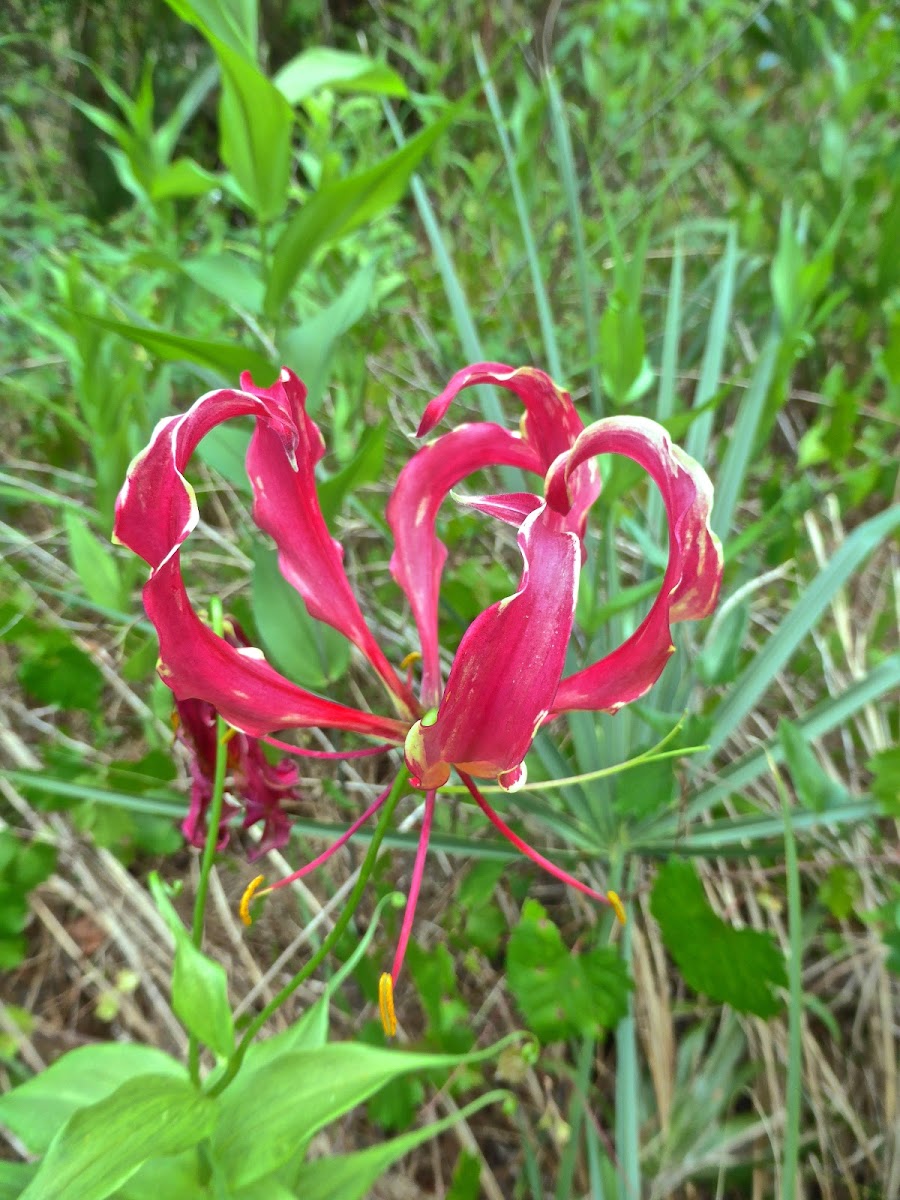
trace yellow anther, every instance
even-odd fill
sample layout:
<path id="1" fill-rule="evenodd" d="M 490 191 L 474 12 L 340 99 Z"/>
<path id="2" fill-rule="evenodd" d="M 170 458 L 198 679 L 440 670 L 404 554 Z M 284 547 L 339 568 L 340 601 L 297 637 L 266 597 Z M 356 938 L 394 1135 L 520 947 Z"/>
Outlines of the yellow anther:
<path id="1" fill-rule="evenodd" d="M 396 1036 L 397 1026 L 393 996 L 393 983 L 392 976 L 388 973 L 382 973 L 379 982 L 379 1008 L 383 1029 L 386 1036 L 391 1037 Z"/>
<path id="2" fill-rule="evenodd" d="M 238 909 L 240 918 L 245 926 L 250 926 L 252 923 L 252 919 L 249 909 L 250 904 L 260 886 L 264 881 L 264 875 L 259 875 L 252 880 L 246 888 L 241 898 Z"/>
<path id="3" fill-rule="evenodd" d="M 420 651 L 416 650 L 412 651 L 404 657 L 400 664 L 400 669 L 404 670 L 410 666 L 415 662 L 421 660 L 422 656 Z"/>
<path id="4" fill-rule="evenodd" d="M 221 740 L 223 745 L 227 745 L 237 734 L 238 730 L 232 726 L 229 726 Z"/>
<path id="5" fill-rule="evenodd" d="M 611 890 L 606 893 L 607 898 L 611 905 L 619 922 L 624 926 L 626 922 L 626 915 L 624 906 L 618 894 Z"/>

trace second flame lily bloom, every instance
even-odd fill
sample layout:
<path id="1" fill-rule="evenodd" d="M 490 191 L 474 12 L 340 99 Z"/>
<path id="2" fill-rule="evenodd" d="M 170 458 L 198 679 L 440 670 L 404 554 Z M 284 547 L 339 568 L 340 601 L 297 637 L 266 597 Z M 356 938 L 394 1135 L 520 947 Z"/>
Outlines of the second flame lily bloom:
<path id="1" fill-rule="evenodd" d="M 618 416 L 584 426 L 568 395 L 540 370 L 483 362 L 460 371 L 426 408 L 417 434 L 425 436 L 441 421 L 460 390 L 480 383 L 512 391 L 525 408 L 518 432 L 487 422 L 460 425 L 420 448 L 401 472 L 386 509 L 395 544 L 390 570 L 410 604 L 421 644 L 421 681 L 417 692 L 393 668 L 365 621 L 343 566 L 343 549 L 327 530 L 316 493 L 315 466 L 324 453 L 323 437 L 305 410 L 306 388 L 288 369 L 270 388 L 257 388 L 247 373 L 239 388 L 207 392 L 185 414 L 160 421 L 147 448 L 133 461 L 116 505 L 115 538 L 139 554 L 152 569 L 144 590 L 144 606 L 160 637 L 160 674 L 180 702 L 199 699 L 213 706 L 232 727 L 251 737 L 265 737 L 281 729 L 317 727 L 362 735 L 389 747 L 402 747 L 413 784 L 425 792 L 421 835 L 394 964 L 379 993 L 386 1029 L 393 1020 L 392 989 L 401 970 L 424 868 L 437 791 L 455 770 L 493 826 L 542 868 L 622 914 L 618 896 L 600 894 L 553 865 L 511 830 L 478 790 L 473 778 L 496 780 L 509 791 L 524 785 L 526 753 L 542 724 L 567 711 L 586 709 L 613 712 L 648 692 L 672 654 L 671 623 L 708 616 L 717 601 L 722 569 L 721 549 L 708 524 L 713 492 L 705 471 L 671 442 L 664 428 L 642 417 Z M 275 671 L 257 648 L 231 645 L 205 625 L 190 604 L 181 574 L 180 549 L 198 522 L 197 500 L 184 472 L 199 441 L 219 423 L 248 414 L 257 420 L 246 463 L 254 497 L 252 518 L 277 544 L 281 573 L 303 598 L 311 615 L 343 633 L 369 662 L 391 700 L 392 712 L 378 715 L 332 701 L 299 687 Z M 660 592 L 643 622 L 621 646 L 590 667 L 564 678 L 563 668 L 574 617 L 588 511 L 601 490 L 594 457 L 610 453 L 626 455 L 643 466 L 663 495 L 669 534 L 668 564 Z M 437 512 L 452 488 L 473 472 L 496 466 L 514 467 L 543 481 L 541 492 L 469 498 L 472 509 L 515 526 L 524 569 L 516 592 L 480 613 L 463 635 L 445 685 L 442 680 L 438 640 L 438 594 L 447 551 L 436 534 Z M 322 864 L 380 809 L 390 791 L 388 787 L 326 852 L 273 887 L 281 887 Z"/>

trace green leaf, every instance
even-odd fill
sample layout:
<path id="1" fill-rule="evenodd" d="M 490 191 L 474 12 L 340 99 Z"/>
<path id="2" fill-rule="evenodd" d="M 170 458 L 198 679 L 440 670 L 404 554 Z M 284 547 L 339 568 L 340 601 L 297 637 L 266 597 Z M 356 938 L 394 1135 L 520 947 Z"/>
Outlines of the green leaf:
<path id="1" fill-rule="evenodd" d="M 368 222 L 393 206 L 401 198 L 417 165 L 455 118 L 458 110 L 455 106 L 399 149 L 374 166 L 325 186 L 308 199 L 288 224 L 275 247 L 265 305 L 265 312 L 272 317 L 281 310 L 300 274 L 320 248 Z"/>
<path id="2" fill-rule="evenodd" d="M 166 1073 L 177 1079 L 188 1079 L 184 1067 L 162 1051 L 148 1046 L 126 1043 L 104 1043 L 79 1048 L 65 1054 L 38 1075 L 0 1097 L 0 1119 L 25 1145 L 32 1154 L 42 1154 L 75 1111 L 104 1099 L 114 1092 L 119 1086 L 137 1075 Z"/>
<path id="3" fill-rule="evenodd" d="M 622 407 L 640 398 L 653 382 L 654 376 L 645 357 L 645 332 L 640 312 L 633 300 L 617 291 L 611 295 L 599 325 L 601 364 L 601 382 L 616 407 Z"/>
<path id="4" fill-rule="evenodd" d="M 326 388 L 336 346 L 339 340 L 368 310 L 374 290 L 375 264 L 369 263 L 357 272 L 337 298 L 315 315 L 281 337 L 278 346 L 282 362 L 296 364 L 308 391 L 306 406 L 308 412 L 314 413 Z"/>
<path id="5" fill-rule="evenodd" d="M 196 161 L 187 157 L 180 157 L 157 172 L 153 176 L 150 188 L 150 196 L 155 201 L 162 201 L 174 198 L 182 198 L 206 195 L 211 191 L 222 186 L 222 181 L 219 176 L 202 168 Z"/>
<path id="6" fill-rule="evenodd" d="M 227 990 L 227 975 L 222 965 L 203 954 L 194 944 L 172 904 L 158 875 L 154 872 L 150 875 L 149 884 L 155 901 L 175 940 L 176 948 L 172 979 L 172 1006 L 175 1013 L 189 1031 L 222 1058 L 228 1057 L 234 1050 L 234 1028 Z"/>
<path id="7" fill-rule="evenodd" d="M 866 764 L 873 775 L 872 792 L 887 817 L 900 818 L 900 747 L 896 746 L 879 752 Z"/>
<path id="8" fill-rule="evenodd" d="M 210 41 L 217 40 L 251 62 L 255 62 L 257 55 L 257 0 L 167 0 L 168 5 L 181 19 L 195 27 Z"/>
<path id="9" fill-rule="evenodd" d="M 783 719 L 779 722 L 778 734 L 797 794 L 803 806 L 818 813 L 849 802 L 851 797 L 846 788 L 824 770 L 804 733 L 793 722 Z"/>
<path id="10" fill-rule="evenodd" d="M 363 54 L 339 50 L 328 47 L 314 47 L 303 51 L 285 64 L 275 76 L 273 82 L 290 104 L 297 105 L 318 90 L 327 87 L 337 91 L 401 97 L 408 95 L 408 91 L 401 77 L 386 64 L 380 63 Z"/>
<path id="11" fill-rule="evenodd" d="M 386 440 L 389 422 L 386 418 L 379 425 L 367 428 L 360 440 L 359 448 L 353 458 L 337 473 L 319 485 L 318 492 L 320 507 L 327 523 L 339 512 L 345 497 L 366 484 L 376 482 L 383 477 Z"/>
<path id="12" fill-rule="evenodd" d="M 286 1164 L 317 1131 L 362 1102 L 392 1080 L 412 1072 L 446 1069 L 485 1061 L 498 1053 L 504 1043 L 462 1055 L 410 1053 L 354 1043 L 334 1043 L 319 1049 L 286 1054 L 257 1071 L 240 1075 L 221 1096 L 221 1115 L 212 1139 L 213 1155 L 233 1189 L 247 1185 Z"/>
<path id="13" fill-rule="evenodd" d="M 615 948 L 605 947 L 578 954 L 565 945 L 558 929 L 549 919 L 544 908 L 536 900 L 526 900 L 521 919 L 513 931 L 507 949 L 507 981 L 518 1005 L 529 1026 L 542 1041 L 554 1041 L 581 1034 L 597 1033 L 614 1026 L 627 1010 L 627 993 L 632 984 Z"/>
<path id="14" fill-rule="evenodd" d="M 253 375 L 257 386 L 265 386 L 274 381 L 277 371 L 266 357 L 260 352 L 233 342 L 220 343 L 169 332 L 155 327 L 131 324 L 97 316 L 88 312 L 76 311 L 74 315 L 94 325 L 120 335 L 130 341 L 142 346 L 164 361 L 175 362 L 189 362 L 219 372 L 229 383 L 236 382 L 241 372 L 248 369 Z"/>
<path id="15" fill-rule="evenodd" d="M 349 1155 L 329 1155 L 304 1165 L 298 1173 L 296 1191 L 305 1200 L 363 1200 L 378 1179 L 392 1164 L 424 1142 L 435 1138 L 461 1120 L 466 1120 L 489 1104 L 500 1102 L 509 1097 L 507 1092 L 493 1090 L 448 1117 L 389 1141 Z M 475 1180 L 475 1191 L 466 1194 L 477 1195 L 478 1164 L 476 1159 Z"/>
<path id="16" fill-rule="evenodd" d="M 126 1082 L 104 1100 L 75 1112 L 52 1143 L 36 1175 L 23 1194 L 21 1200 L 102 1200 L 127 1181 L 148 1158 L 174 1155 L 197 1144 L 212 1132 L 216 1116 L 215 1102 L 199 1094 L 189 1082 L 164 1075 L 143 1075 Z"/>
<path id="17" fill-rule="evenodd" d="M 104 544 L 92 533 L 83 517 L 70 509 L 63 514 L 68 538 L 72 564 L 89 599 L 97 603 L 120 609 L 126 607 L 126 596 L 116 560 L 110 547 Z"/>
<path id="18" fill-rule="evenodd" d="M 277 552 L 258 545 L 254 551 L 254 568 L 252 574 L 252 604 L 254 619 L 267 655 L 276 667 L 297 683 L 310 688 L 322 688 L 342 675 L 347 667 L 350 655 L 350 643 L 342 634 L 310 615 L 301 596 L 285 579 L 278 568 Z"/>
<path id="19" fill-rule="evenodd" d="M 223 44 L 211 39 L 223 72 L 223 88 L 220 109 L 220 146 L 221 154 L 260 223 L 266 225 L 281 215 L 286 204 L 291 168 L 291 144 L 294 119 L 293 110 L 281 93 L 257 67 Z"/>
<path id="20" fill-rule="evenodd" d="M 786 985 L 785 961 L 770 934 L 750 929 L 734 929 L 715 914 L 708 902 L 694 867 L 683 859 L 671 858 L 659 871 L 652 890 L 651 911 L 659 925 L 664 942 L 689 986 L 719 1003 L 729 1004 L 741 1012 L 769 1018 L 779 1012 L 783 1004 L 773 989 Z"/>
<path id="21" fill-rule="evenodd" d="M 18 1200 L 29 1181 L 33 1178 L 37 1170 L 37 1164 L 0 1161 L 0 1200 Z"/>
<path id="22" fill-rule="evenodd" d="M 223 252 L 184 259 L 177 265 L 199 286 L 218 298 L 223 299 L 233 307 L 256 313 L 261 312 L 264 290 L 257 265 L 236 254 Z"/>
<path id="23" fill-rule="evenodd" d="M 64 631 L 42 631 L 40 643 L 36 640 L 33 650 L 21 663 L 18 670 L 18 678 L 25 691 L 39 703 L 58 706 L 63 709 L 78 709 L 91 713 L 97 712 L 104 686 L 103 675 L 92 659 L 72 642 Z"/>

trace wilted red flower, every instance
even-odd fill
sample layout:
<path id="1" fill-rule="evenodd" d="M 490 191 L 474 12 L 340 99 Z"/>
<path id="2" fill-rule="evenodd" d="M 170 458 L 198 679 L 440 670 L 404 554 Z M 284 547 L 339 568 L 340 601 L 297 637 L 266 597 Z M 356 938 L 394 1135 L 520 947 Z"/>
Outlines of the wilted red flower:
<path id="1" fill-rule="evenodd" d="M 271 388 L 257 388 L 245 373 L 240 388 L 207 392 L 185 414 L 160 421 L 149 445 L 133 462 L 117 503 L 115 535 L 152 567 L 143 602 L 160 640 L 160 674 L 179 700 L 207 701 L 232 727 L 254 739 L 287 728 L 337 729 L 378 739 L 382 745 L 356 755 L 402 746 L 413 784 L 425 790 L 424 820 L 399 942 L 384 1001 L 400 973 L 422 875 L 437 791 L 455 770 L 490 821 L 525 854 L 556 876 L 621 913 L 617 896 L 600 894 L 548 862 L 509 829 L 478 789 L 472 777 L 494 779 L 510 791 L 525 784 L 525 756 L 539 727 L 562 713 L 579 709 L 615 711 L 649 691 L 673 651 L 670 624 L 706 616 L 715 605 L 721 580 L 721 550 L 708 525 L 713 490 L 703 469 L 673 444 L 663 427 L 641 417 L 612 417 L 584 427 L 568 395 L 540 370 L 484 363 L 461 370 L 426 408 L 417 435 L 431 433 L 461 389 L 489 383 L 514 392 L 526 409 L 517 433 L 487 422 L 460 425 L 421 448 L 401 472 L 386 510 L 395 543 L 390 569 L 412 608 L 421 646 L 420 688 L 401 678 L 374 639 L 344 571 L 342 546 L 330 536 L 316 494 L 315 466 L 325 452 L 321 433 L 305 411 L 306 388 L 288 369 Z M 278 545 L 280 571 L 303 598 L 311 615 L 341 631 L 369 661 L 388 693 L 394 712 L 380 716 L 337 703 L 295 686 L 271 667 L 259 649 L 231 645 L 202 622 L 190 604 L 181 575 L 180 548 L 198 522 L 196 499 L 183 473 L 198 442 L 220 422 L 248 414 L 257 420 L 246 463 L 254 495 L 253 519 Z M 662 493 L 669 529 L 668 564 L 659 595 L 641 625 L 621 646 L 590 667 L 562 679 L 575 608 L 586 518 L 601 489 L 594 456 L 609 453 L 626 454 L 648 472 Z M 470 507 L 515 526 L 524 568 L 517 591 L 479 614 L 462 637 L 445 685 L 442 681 L 438 643 L 438 595 L 446 551 L 435 530 L 437 512 L 451 489 L 470 474 L 495 465 L 517 468 L 543 479 L 543 492 L 469 498 Z M 325 862 L 385 802 L 388 788 L 327 851 L 276 888 Z"/>

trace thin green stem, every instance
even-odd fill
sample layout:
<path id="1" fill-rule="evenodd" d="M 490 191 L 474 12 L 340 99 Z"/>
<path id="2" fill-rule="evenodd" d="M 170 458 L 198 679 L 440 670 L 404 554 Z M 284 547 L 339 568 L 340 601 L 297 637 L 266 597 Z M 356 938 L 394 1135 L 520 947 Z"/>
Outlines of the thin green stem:
<path id="1" fill-rule="evenodd" d="M 798 1184 L 801 1092 L 802 1083 L 802 915 L 798 858 L 788 795 L 774 761 L 769 757 L 769 766 L 774 778 L 782 806 L 787 887 L 789 945 L 788 978 L 789 1003 L 788 1016 L 788 1050 L 783 1158 L 782 1200 L 795 1200 Z"/>
<path id="2" fill-rule="evenodd" d="M 227 724 L 217 714 L 215 767 L 212 794 L 207 816 L 207 833 L 200 865 L 200 875 L 195 900 L 192 927 L 192 942 L 197 949 L 201 949 L 210 876 L 215 857 L 224 800 L 224 789 L 227 766 Z M 198 1087 L 200 1082 L 200 1051 L 198 1038 L 192 1033 L 189 1038 L 189 1068 L 192 1080 Z M 221 603 L 216 597 L 210 601 L 210 618 L 212 627 L 217 636 L 222 636 L 224 617 Z"/>
<path id="3" fill-rule="evenodd" d="M 249 1025 L 221 1077 L 209 1091 L 210 1097 L 220 1094 L 234 1079 L 255 1036 L 274 1013 L 318 967 L 341 937 L 349 924 L 360 901 L 376 863 L 380 847 L 395 809 L 406 787 L 410 772 L 404 768 L 400 772 L 382 809 L 376 829 L 360 869 L 356 883 L 334 926 L 317 951 L 304 966 L 258 1015 Z"/>

